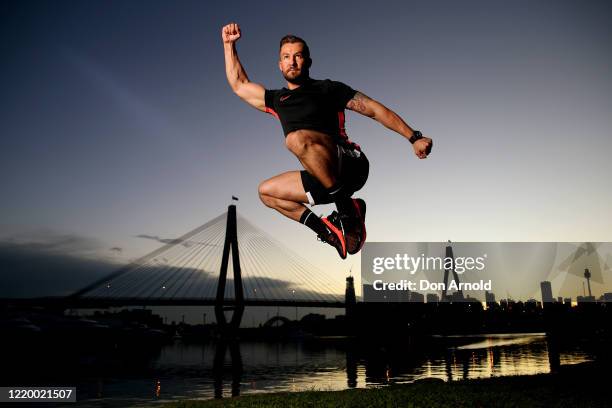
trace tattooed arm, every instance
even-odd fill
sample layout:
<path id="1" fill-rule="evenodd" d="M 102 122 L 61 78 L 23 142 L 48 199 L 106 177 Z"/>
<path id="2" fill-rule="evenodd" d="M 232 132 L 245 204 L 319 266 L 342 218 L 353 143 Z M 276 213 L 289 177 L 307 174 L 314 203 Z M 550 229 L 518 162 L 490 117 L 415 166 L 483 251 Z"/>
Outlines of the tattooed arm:
<path id="1" fill-rule="evenodd" d="M 414 131 L 400 116 L 376 100 L 372 99 L 360 92 L 356 92 L 353 98 L 347 103 L 346 108 L 352 110 L 377 121 L 383 125 L 408 139 L 413 135 Z M 412 144 L 416 155 L 420 158 L 426 158 L 428 153 L 431 151 L 432 139 L 425 137 Z"/>

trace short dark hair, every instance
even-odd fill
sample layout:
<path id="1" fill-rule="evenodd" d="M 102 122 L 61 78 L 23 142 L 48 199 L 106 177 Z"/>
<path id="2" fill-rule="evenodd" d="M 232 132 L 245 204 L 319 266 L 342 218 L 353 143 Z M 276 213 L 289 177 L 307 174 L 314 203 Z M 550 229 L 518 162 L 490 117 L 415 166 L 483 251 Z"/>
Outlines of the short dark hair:
<path id="1" fill-rule="evenodd" d="M 304 57 L 310 59 L 310 53 L 309 48 L 307 44 L 303 39 L 299 37 L 294 35 L 290 34 L 286 35 L 281 39 L 280 44 L 279 51 L 285 43 L 302 43 L 303 45 L 303 51 Z"/>

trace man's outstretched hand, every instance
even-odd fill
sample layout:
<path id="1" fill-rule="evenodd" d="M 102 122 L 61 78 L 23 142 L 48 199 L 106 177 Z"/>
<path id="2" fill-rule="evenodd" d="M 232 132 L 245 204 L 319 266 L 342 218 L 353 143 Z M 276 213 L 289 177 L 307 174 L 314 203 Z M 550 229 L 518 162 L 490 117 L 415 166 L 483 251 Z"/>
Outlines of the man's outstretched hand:
<path id="1" fill-rule="evenodd" d="M 222 29 L 222 39 L 224 43 L 230 44 L 235 42 L 241 38 L 241 33 L 239 25 L 236 23 L 232 23 L 225 25 Z"/>
<path id="2" fill-rule="evenodd" d="M 412 146 L 418 158 L 423 159 L 427 158 L 427 157 L 431 152 L 433 144 L 432 139 L 427 137 L 423 137 L 415 142 Z"/>

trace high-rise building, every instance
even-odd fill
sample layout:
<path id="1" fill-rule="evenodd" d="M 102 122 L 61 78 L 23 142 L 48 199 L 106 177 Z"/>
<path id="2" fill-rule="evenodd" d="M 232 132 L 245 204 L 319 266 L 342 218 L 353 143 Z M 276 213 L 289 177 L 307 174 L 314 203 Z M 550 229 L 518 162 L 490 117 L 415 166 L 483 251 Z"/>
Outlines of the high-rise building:
<path id="1" fill-rule="evenodd" d="M 554 300 L 552 293 L 552 289 L 551 282 L 547 281 L 542 281 L 540 285 L 541 285 L 542 302 L 545 303 L 552 303 Z"/>
<path id="2" fill-rule="evenodd" d="M 362 294 L 364 302 L 384 302 L 388 301 L 383 291 L 375 290 L 372 284 L 363 284 Z"/>
<path id="3" fill-rule="evenodd" d="M 485 300 L 487 304 L 490 303 L 494 303 L 496 302 L 495 295 L 496 294 L 486 291 L 485 292 Z"/>

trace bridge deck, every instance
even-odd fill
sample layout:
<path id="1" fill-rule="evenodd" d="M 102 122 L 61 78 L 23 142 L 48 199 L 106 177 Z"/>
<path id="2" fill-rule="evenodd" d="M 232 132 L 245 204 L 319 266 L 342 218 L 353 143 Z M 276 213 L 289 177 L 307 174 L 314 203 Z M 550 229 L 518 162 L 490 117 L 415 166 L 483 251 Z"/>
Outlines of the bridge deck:
<path id="1" fill-rule="evenodd" d="M 100 308 L 134 306 L 215 306 L 215 299 L 210 299 L 184 298 L 180 299 L 162 298 L 102 298 L 98 299 L 94 298 L 68 297 L 47 297 L 45 298 L 17 299 L 0 299 L 0 304 L 29 307 L 38 306 L 45 307 L 66 308 Z M 278 306 L 301 307 L 345 308 L 345 302 L 319 301 L 267 300 L 253 300 L 245 299 L 244 306 Z M 234 304 L 233 299 L 226 299 L 224 305 L 230 306 Z"/>

